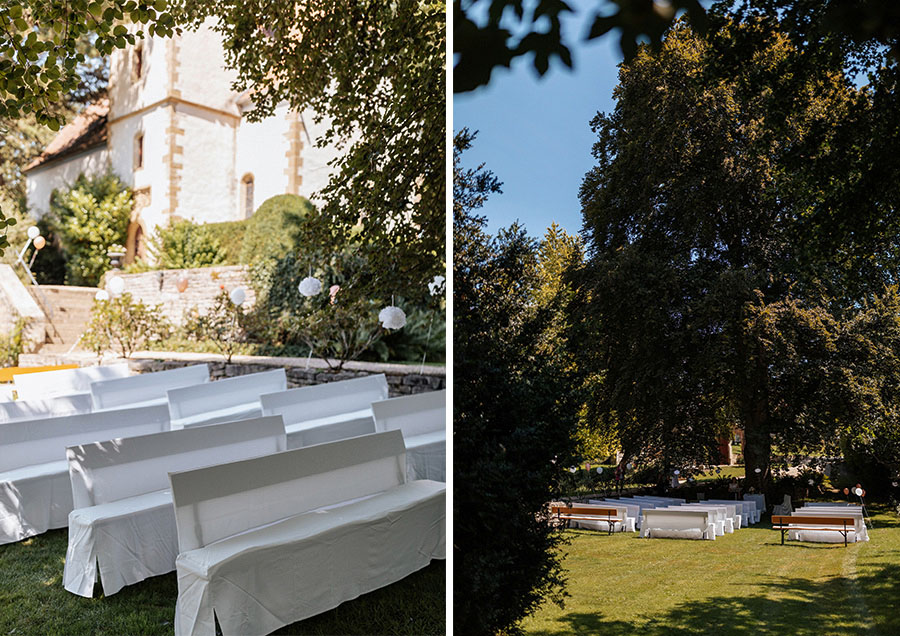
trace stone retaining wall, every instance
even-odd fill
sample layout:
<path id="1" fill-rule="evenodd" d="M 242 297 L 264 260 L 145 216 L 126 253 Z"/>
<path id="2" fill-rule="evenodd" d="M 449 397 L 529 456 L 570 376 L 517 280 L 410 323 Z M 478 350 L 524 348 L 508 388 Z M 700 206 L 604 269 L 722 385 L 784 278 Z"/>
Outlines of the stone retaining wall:
<path id="1" fill-rule="evenodd" d="M 226 363 L 220 355 L 172 352 L 137 352 L 127 361 L 133 373 L 146 373 L 181 367 L 193 364 L 208 363 L 213 380 L 265 371 L 280 367 L 285 369 L 289 388 L 319 384 L 381 373 L 385 373 L 391 397 L 437 390 L 446 389 L 446 371 L 444 367 L 407 365 L 384 363 L 348 362 L 341 371 L 330 370 L 324 360 L 313 358 L 307 363 L 305 358 L 246 356 L 234 356 L 231 363 Z M 96 365 L 96 356 L 76 352 L 68 355 L 39 354 L 28 354 L 20 357 L 20 366 L 37 366 L 72 363 L 88 366 Z M 113 364 L 122 360 L 109 358 L 102 364 Z"/>

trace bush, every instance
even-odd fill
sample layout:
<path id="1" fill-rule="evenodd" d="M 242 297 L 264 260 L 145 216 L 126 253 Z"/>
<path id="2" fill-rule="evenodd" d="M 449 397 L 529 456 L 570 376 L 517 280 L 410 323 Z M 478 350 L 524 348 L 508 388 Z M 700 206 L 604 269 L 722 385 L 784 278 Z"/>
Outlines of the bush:
<path id="1" fill-rule="evenodd" d="M 286 194 L 272 197 L 263 202 L 253 215 L 247 221 L 239 261 L 244 264 L 255 264 L 277 259 L 297 251 L 296 236 L 299 227 L 314 208 L 308 200 L 298 195 Z"/>
<path id="2" fill-rule="evenodd" d="M 109 265 L 106 249 L 115 244 L 125 244 L 132 207 L 131 191 L 112 172 L 101 176 L 90 178 L 80 175 L 71 188 L 63 192 L 56 190 L 51 196 L 49 222 L 65 257 L 65 283 L 71 285 L 96 286 Z"/>
<path id="3" fill-rule="evenodd" d="M 184 332 L 188 337 L 203 341 L 211 342 L 229 362 L 241 343 L 246 337 L 244 328 L 245 316 L 242 306 L 232 303 L 228 293 L 223 286 L 215 298 L 213 306 L 204 314 L 200 314 L 195 308 L 187 317 L 184 326 Z"/>
<path id="4" fill-rule="evenodd" d="M 106 300 L 95 300 L 87 330 L 83 333 L 81 343 L 102 358 L 102 353 L 115 346 L 121 356 L 127 358 L 135 351 L 152 343 L 168 337 L 171 331 L 171 327 L 161 314 L 161 306 L 150 307 L 139 301 L 134 301 L 130 293 L 124 293 L 119 296 Z"/>
<path id="5" fill-rule="evenodd" d="M 219 242 L 205 224 L 196 224 L 189 220 L 180 219 L 173 222 L 166 228 L 158 228 L 149 243 L 149 249 L 158 269 L 171 269 L 194 268 L 223 264 L 226 258 Z"/>
<path id="6" fill-rule="evenodd" d="M 18 358 L 24 351 L 25 344 L 24 337 L 24 331 L 28 321 L 24 318 L 20 317 L 13 323 L 12 330 L 8 333 L 0 334 L 0 366 L 5 367 L 18 365 Z"/>
<path id="7" fill-rule="evenodd" d="M 215 240 L 219 243 L 220 249 L 224 259 L 223 264 L 228 265 L 237 265 L 241 263 L 240 257 L 243 246 L 244 237 L 248 224 L 247 220 L 236 221 L 205 224 L 205 227 L 211 239 Z"/>

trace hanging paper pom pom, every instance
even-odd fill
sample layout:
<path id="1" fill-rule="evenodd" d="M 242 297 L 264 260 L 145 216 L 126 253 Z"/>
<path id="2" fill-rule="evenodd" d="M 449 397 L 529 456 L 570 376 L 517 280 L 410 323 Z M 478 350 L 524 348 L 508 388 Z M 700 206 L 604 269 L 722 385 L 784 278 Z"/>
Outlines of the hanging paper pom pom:
<path id="1" fill-rule="evenodd" d="M 330 304 L 335 304 L 336 300 L 336 296 L 340 289 L 340 285 L 332 285 L 329 289 L 330 300 Z"/>
<path id="2" fill-rule="evenodd" d="M 310 276 L 303 279 L 299 284 L 298 289 L 301 294 L 307 297 L 311 297 L 320 293 L 322 289 L 322 282 L 311 276 Z"/>
<path id="3" fill-rule="evenodd" d="M 680 470 L 677 469 L 673 471 L 676 476 L 680 475 Z"/>
<path id="4" fill-rule="evenodd" d="M 444 292 L 445 284 L 445 277 L 440 275 L 436 275 L 428 286 L 429 291 L 432 296 L 439 295 Z"/>
<path id="5" fill-rule="evenodd" d="M 241 305 L 246 300 L 246 295 L 245 290 L 241 287 L 237 287 L 230 292 L 229 297 L 231 301 L 234 305 Z"/>
<path id="6" fill-rule="evenodd" d="M 569 470 L 569 472 L 573 474 L 577 472 L 577 468 L 575 467 L 571 467 L 567 470 Z"/>
<path id="7" fill-rule="evenodd" d="M 406 325 L 406 316 L 401 308 L 394 306 L 389 306 L 382 309 L 379 313 L 378 318 L 384 328 L 389 329 L 399 329 Z"/>
<path id="8" fill-rule="evenodd" d="M 597 474 L 602 474 L 603 472 L 603 468 L 602 466 L 598 466 L 596 469 Z"/>
<path id="9" fill-rule="evenodd" d="M 28 238 L 33 240 L 37 238 L 40 234 L 40 229 L 36 226 L 32 226 L 28 228 L 27 233 Z"/>
<path id="10" fill-rule="evenodd" d="M 110 296 L 108 292 L 104 289 L 101 289 L 96 292 L 95 296 L 95 300 L 100 301 L 108 301 Z"/>
<path id="11" fill-rule="evenodd" d="M 185 275 L 181 275 L 176 281 L 176 288 L 179 293 L 183 293 L 187 288 L 189 283 L 188 279 Z"/>
<path id="12" fill-rule="evenodd" d="M 762 472 L 761 468 L 755 468 L 754 471 L 757 475 L 758 474 Z"/>
<path id="13" fill-rule="evenodd" d="M 120 295 L 124 292 L 125 282 L 120 276 L 115 276 L 110 279 L 107 283 L 106 288 L 110 295 L 115 297 Z"/>
<path id="14" fill-rule="evenodd" d="M 630 462 L 626 464 L 626 469 L 628 470 L 632 470 L 634 466 L 633 463 Z"/>
<path id="15" fill-rule="evenodd" d="M 859 487 L 858 487 L 853 490 L 854 494 L 861 497 L 863 494 L 863 489 Z"/>

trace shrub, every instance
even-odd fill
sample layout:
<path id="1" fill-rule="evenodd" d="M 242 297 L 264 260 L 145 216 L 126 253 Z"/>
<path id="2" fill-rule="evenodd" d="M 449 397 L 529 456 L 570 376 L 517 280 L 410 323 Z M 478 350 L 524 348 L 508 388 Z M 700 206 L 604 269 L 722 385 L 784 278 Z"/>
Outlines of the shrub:
<path id="1" fill-rule="evenodd" d="M 244 326 L 245 316 L 243 307 L 232 303 L 227 292 L 223 286 L 215 298 L 213 306 L 204 314 L 200 314 L 195 307 L 187 317 L 184 326 L 184 331 L 188 337 L 213 343 L 224 357 L 228 363 L 246 336 Z"/>
<path id="2" fill-rule="evenodd" d="M 225 263 L 225 255 L 219 242 L 205 224 L 196 224 L 189 220 L 182 219 L 172 222 L 167 228 L 158 228 L 149 243 L 150 254 L 155 258 L 157 269 L 167 269 L 196 268 L 221 264 Z"/>
<path id="3" fill-rule="evenodd" d="M 104 272 L 109 269 L 107 250 L 112 244 L 125 244 L 132 207 L 131 191 L 112 172 L 104 175 L 90 178 L 80 175 L 71 188 L 63 192 L 57 190 L 51 195 L 50 210 L 53 229 L 58 236 L 66 261 L 65 284 L 96 286 Z"/>
<path id="4" fill-rule="evenodd" d="M 127 358 L 135 351 L 152 343 L 168 337 L 172 328 L 162 316 L 160 306 L 150 307 L 139 301 L 135 301 L 130 293 L 124 293 L 119 296 L 106 300 L 98 300 L 94 302 L 88 327 L 82 336 L 82 344 L 101 357 L 104 352 L 112 347 L 117 348 L 120 355 Z"/>
<path id="5" fill-rule="evenodd" d="M 410 305 L 401 299 L 396 299 L 397 306 L 403 307 L 407 316 L 407 324 L 401 329 L 386 333 L 372 345 L 368 351 L 361 355 L 362 360 L 420 362 L 424 357 L 426 362 L 444 362 L 446 349 L 445 344 L 445 315 L 443 311 L 435 308 L 427 309 Z"/>
<path id="6" fill-rule="evenodd" d="M 315 209 L 307 199 L 297 195 L 285 194 L 272 197 L 263 202 L 253 215 L 247 221 L 239 262 L 246 264 L 255 264 L 280 258 L 297 250 L 296 237 L 298 228 L 306 217 Z"/>
<path id="7" fill-rule="evenodd" d="M 20 317 L 13 324 L 11 331 L 8 333 L 0 334 L 0 366 L 6 367 L 18 365 L 18 359 L 20 354 L 24 353 L 25 344 L 24 337 L 24 331 L 28 321 L 24 318 Z"/>
<path id="8" fill-rule="evenodd" d="M 245 233 L 247 228 L 248 222 L 247 220 L 205 224 L 205 227 L 211 239 L 218 241 L 223 258 L 223 264 L 230 265 L 236 265 L 241 263 L 240 257 Z"/>

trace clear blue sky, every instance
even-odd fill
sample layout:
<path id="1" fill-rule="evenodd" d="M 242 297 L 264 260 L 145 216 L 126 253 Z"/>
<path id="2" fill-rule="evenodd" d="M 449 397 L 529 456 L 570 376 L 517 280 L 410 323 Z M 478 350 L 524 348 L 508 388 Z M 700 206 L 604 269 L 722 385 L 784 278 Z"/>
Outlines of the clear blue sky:
<path id="1" fill-rule="evenodd" d="M 463 157 L 465 166 L 473 167 L 482 162 L 503 182 L 503 194 L 493 196 L 481 211 L 488 219 L 490 233 L 519 219 L 530 234 L 538 238 L 554 220 L 569 233 L 578 233 L 582 224 L 577 192 L 583 177 L 593 164 L 590 152 L 595 138 L 588 123 L 598 111 L 610 112 L 613 108 L 612 92 L 617 82 L 617 64 L 622 60 L 617 37 L 614 33 L 593 42 L 572 47 L 575 71 L 570 71 L 561 65 L 554 65 L 542 79 L 532 69 L 530 60 L 517 59 L 511 70 L 495 69 L 489 86 L 454 97 L 453 127 L 456 131 L 464 127 L 479 131 L 473 146 Z"/>

